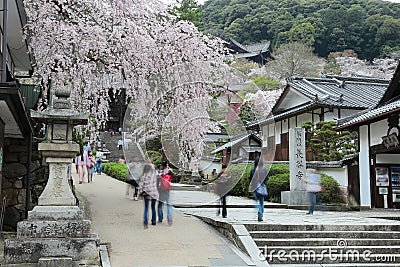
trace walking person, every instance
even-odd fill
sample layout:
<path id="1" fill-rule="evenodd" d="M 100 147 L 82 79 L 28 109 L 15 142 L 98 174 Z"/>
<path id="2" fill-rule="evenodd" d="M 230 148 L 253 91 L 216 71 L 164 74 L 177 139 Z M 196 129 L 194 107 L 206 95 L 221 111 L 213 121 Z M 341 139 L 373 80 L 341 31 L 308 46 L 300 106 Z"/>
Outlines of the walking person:
<path id="1" fill-rule="evenodd" d="M 264 166 L 263 161 L 257 158 L 254 163 L 254 165 L 252 169 L 250 174 L 251 182 L 250 191 L 253 192 L 253 196 L 256 202 L 257 213 L 259 222 L 263 221 L 264 207 L 264 200 L 268 195 L 267 185 L 266 184 L 268 180 L 268 171 Z"/>
<path id="2" fill-rule="evenodd" d="M 87 166 L 88 183 L 91 183 L 93 180 L 93 176 L 95 161 L 95 159 L 91 150 L 90 152 L 89 150 L 88 155 L 86 167 Z"/>
<path id="3" fill-rule="evenodd" d="M 322 190 L 321 183 L 321 179 L 317 169 L 313 168 L 310 168 L 308 177 L 306 179 L 307 190 L 309 195 L 309 211 L 305 214 L 310 215 L 312 215 L 315 209 L 315 206 L 318 201 L 319 204 L 319 195 Z"/>
<path id="4" fill-rule="evenodd" d="M 222 209 L 222 217 L 225 218 L 227 217 L 227 203 L 226 201 L 227 195 L 229 191 L 229 186 L 230 176 L 227 171 L 227 167 L 228 166 L 224 165 L 221 171 L 218 175 L 216 180 L 215 181 L 215 191 L 216 193 L 219 197 L 219 205 L 217 213 L 217 216 L 221 214 L 221 207 Z"/>
<path id="5" fill-rule="evenodd" d="M 173 178 L 173 174 L 167 163 L 168 162 L 163 162 L 161 166 L 161 169 L 158 176 L 160 181 L 159 184 L 159 190 L 158 213 L 158 220 L 161 224 L 164 218 L 163 209 L 164 203 L 166 204 L 167 216 L 167 220 L 169 225 L 173 225 L 173 208 L 170 202 L 170 193 L 171 185 Z"/>
<path id="6" fill-rule="evenodd" d="M 138 200 L 138 182 L 140 178 L 140 176 L 142 172 L 142 166 L 139 162 L 138 157 L 134 156 L 133 156 L 130 162 L 128 162 L 128 172 L 127 183 L 126 194 L 129 198 L 129 193 L 130 189 L 133 189 L 133 200 Z"/>
<path id="7" fill-rule="evenodd" d="M 83 156 L 81 153 L 78 153 L 75 159 L 75 163 L 77 167 L 78 175 L 79 184 L 81 184 L 83 183 L 84 171 L 84 166 L 85 164 Z"/>
<path id="8" fill-rule="evenodd" d="M 118 150 L 122 150 L 123 146 L 123 140 L 121 139 L 119 139 L 117 143 L 118 145 Z"/>
<path id="9" fill-rule="evenodd" d="M 144 209 L 143 220 L 144 228 L 147 229 L 148 227 L 149 215 L 148 217 L 149 209 L 149 205 L 151 205 L 151 224 L 156 226 L 156 202 L 159 196 L 159 193 L 157 189 L 157 175 L 153 165 L 149 164 L 145 164 L 143 167 L 143 173 L 139 181 L 139 195 L 144 198 Z"/>
<path id="10" fill-rule="evenodd" d="M 102 172 L 102 163 L 104 154 L 101 148 L 98 148 L 97 152 L 96 153 L 96 162 L 97 164 L 96 169 L 98 174 L 101 174 Z"/>

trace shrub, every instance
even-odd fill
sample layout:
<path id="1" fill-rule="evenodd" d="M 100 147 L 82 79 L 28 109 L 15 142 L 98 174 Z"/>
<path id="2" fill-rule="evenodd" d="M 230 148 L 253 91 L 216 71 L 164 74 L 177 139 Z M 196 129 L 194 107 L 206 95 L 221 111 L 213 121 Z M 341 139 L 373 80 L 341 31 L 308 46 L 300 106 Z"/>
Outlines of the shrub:
<path id="1" fill-rule="evenodd" d="M 280 203 L 281 199 L 281 191 L 289 191 L 290 189 L 290 176 L 289 172 L 285 173 L 278 173 L 275 175 L 269 176 L 269 177 L 267 184 L 270 202 L 271 201 Z"/>
<path id="2" fill-rule="evenodd" d="M 342 197 L 341 196 L 339 188 L 339 183 L 332 177 L 325 174 L 321 173 L 321 185 L 324 190 L 320 195 L 321 199 L 321 202 L 324 203 L 333 204 L 344 203 L 344 201 Z"/>
<path id="3" fill-rule="evenodd" d="M 267 166 L 269 168 L 269 172 L 268 175 L 270 176 L 274 176 L 278 174 L 288 174 L 290 172 L 289 165 L 287 164 L 269 164 L 271 165 L 266 164 L 266 168 Z"/>
<path id="4" fill-rule="evenodd" d="M 118 180 L 120 180 L 126 182 L 128 173 L 128 170 L 126 164 L 124 164 L 113 162 L 109 162 L 107 163 L 103 163 L 103 172 L 108 175 Z"/>
<path id="5" fill-rule="evenodd" d="M 229 165 L 228 168 L 228 172 L 231 176 L 232 182 L 236 184 L 229 193 L 231 195 L 238 196 L 251 197 L 251 194 L 248 189 L 249 188 L 250 180 L 250 174 L 251 168 L 254 166 L 251 164 L 236 164 L 234 165 Z"/>

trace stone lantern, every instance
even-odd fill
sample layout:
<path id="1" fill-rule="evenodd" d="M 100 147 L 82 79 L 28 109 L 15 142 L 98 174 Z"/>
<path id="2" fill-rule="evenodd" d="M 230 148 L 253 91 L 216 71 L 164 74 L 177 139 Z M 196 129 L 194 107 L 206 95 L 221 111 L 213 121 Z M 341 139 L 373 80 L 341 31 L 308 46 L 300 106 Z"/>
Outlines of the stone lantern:
<path id="1" fill-rule="evenodd" d="M 68 99 L 70 91 L 62 88 L 55 91 L 56 98 L 53 102 L 53 106 L 41 112 L 31 110 L 31 118 L 36 122 L 41 122 L 47 124 L 47 132 L 45 141 L 39 143 L 38 148 L 45 158 L 49 166 L 49 175 L 47 184 L 38 201 L 38 205 L 28 212 L 28 218 L 18 223 L 17 230 L 17 237 L 5 240 L 4 256 L 6 264 L 19 264 L 23 263 L 36 264 L 40 266 L 72 266 L 88 264 L 94 266 L 100 266 L 99 248 L 100 244 L 98 236 L 89 232 L 91 221 L 83 219 L 83 212 L 76 204 L 76 200 L 68 181 L 69 169 L 73 159 L 80 149 L 79 145 L 72 141 L 72 132 L 75 125 L 87 124 L 89 114 L 82 114 L 72 109 Z"/>

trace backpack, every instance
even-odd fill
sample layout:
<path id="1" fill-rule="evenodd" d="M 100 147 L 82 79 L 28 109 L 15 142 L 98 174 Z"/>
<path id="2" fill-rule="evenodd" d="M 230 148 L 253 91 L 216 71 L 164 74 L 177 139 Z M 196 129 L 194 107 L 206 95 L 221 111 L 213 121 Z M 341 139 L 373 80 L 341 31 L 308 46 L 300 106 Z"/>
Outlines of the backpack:
<path id="1" fill-rule="evenodd" d="M 166 174 L 162 174 L 161 177 L 161 189 L 164 190 L 170 190 L 170 185 L 172 181 L 172 176 L 170 172 Z"/>

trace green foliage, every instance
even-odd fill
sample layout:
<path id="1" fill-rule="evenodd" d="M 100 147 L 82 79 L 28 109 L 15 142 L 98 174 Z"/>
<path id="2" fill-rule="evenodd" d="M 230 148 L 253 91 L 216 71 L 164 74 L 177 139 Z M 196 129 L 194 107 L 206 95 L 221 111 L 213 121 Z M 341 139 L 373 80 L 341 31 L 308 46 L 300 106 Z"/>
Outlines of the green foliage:
<path id="1" fill-rule="evenodd" d="M 113 162 L 109 162 L 107 163 L 103 163 L 103 172 L 108 175 L 118 180 L 126 182 L 127 180 L 128 170 L 126 164 L 117 163 Z"/>
<path id="2" fill-rule="evenodd" d="M 305 129 L 308 136 L 309 136 L 306 141 L 307 146 L 310 151 L 313 152 L 313 160 L 322 161 L 337 161 L 343 159 L 344 155 L 354 154 L 357 148 L 356 143 L 357 138 L 356 134 L 348 131 L 344 131 L 340 132 L 334 130 L 333 128 L 337 123 L 333 121 L 329 121 L 327 122 L 319 122 L 314 125 L 310 122 L 304 123 L 301 126 Z"/>
<path id="3" fill-rule="evenodd" d="M 236 184 L 233 189 L 228 193 L 231 195 L 238 196 L 251 197 L 251 192 L 249 192 L 249 185 L 251 180 L 250 177 L 250 172 L 253 165 L 249 164 L 239 164 L 235 165 L 229 165 L 228 168 L 228 172 L 231 176 L 232 182 Z"/>
<path id="4" fill-rule="evenodd" d="M 146 151 L 146 156 L 147 158 L 151 158 L 153 159 L 153 163 L 156 167 L 157 166 L 161 164 L 163 160 L 162 153 L 161 153 L 157 151 L 150 150 Z"/>
<path id="5" fill-rule="evenodd" d="M 197 4 L 197 1 L 193 0 L 177 0 L 178 5 L 175 5 L 171 10 L 170 8 L 170 13 L 178 17 L 177 21 L 182 20 L 188 21 L 193 23 L 200 31 L 204 31 L 204 24 L 201 20 L 201 19 L 204 14 L 200 5 Z"/>
<path id="6" fill-rule="evenodd" d="M 289 191 L 290 189 L 290 176 L 289 172 L 285 173 L 278 173 L 271 176 L 269 176 L 269 181 L 268 179 L 267 186 L 269 195 L 269 199 L 275 202 L 276 202 L 280 203 L 281 199 L 281 192 L 284 191 Z"/>
<path id="7" fill-rule="evenodd" d="M 77 143 L 78 145 L 79 143 L 80 149 L 80 153 L 83 153 L 83 147 L 85 143 L 85 139 L 83 134 L 82 133 L 78 131 L 74 128 L 73 131 L 73 141 Z"/>
<path id="8" fill-rule="evenodd" d="M 246 123 L 249 122 L 255 121 L 257 118 L 256 114 L 253 108 L 254 106 L 254 104 L 247 102 L 241 105 L 238 116 L 242 122 Z"/>
<path id="9" fill-rule="evenodd" d="M 238 1 L 224 0 L 207 0 L 203 6 L 204 15 L 202 18 L 207 32 L 214 34 L 225 39 L 231 37 L 244 44 L 256 43 L 270 39 L 273 45 L 273 50 L 288 42 L 299 41 L 315 47 L 315 52 L 320 56 L 326 57 L 329 53 L 346 49 L 354 49 L 360 58 L 370 60 L 379 56 L 389 49 L 397 46 L 400 42 L 400 4 L 386 1 L 366 0 L 337 0 L 333 1 L 319 0 L 300 1 L 286 0 L 242 0 Z"/>
<path id="10" fill-rule="evenodd" d="M 324 73 L 328 74 L 339 75 L 340 73 L 340 68 L 336 61 L 336 60 L 332 53 L 330 54 L 329 54 L 327 58 L 327 62 L 325 66 L 324 67 Z"/>
<path id="11" fill-rule="evenodd" d="M 334 204 L 344 203 L 344 201 L 340 194 L 339 185 L 339 183 L 332 177 L 322 173 L 321 176 L 321 185 L 323 189 L 323 191 L 320 195 L 322 204 L 323 203 Z"/>
<path id="12" fill-rule="evenodd" d="M 266 75 L 255 75 L 251 77 L 251 80 L 262 90 L 275 90 L 279 89 L 280 84 L 279 81 L 270 78 Z"/>

